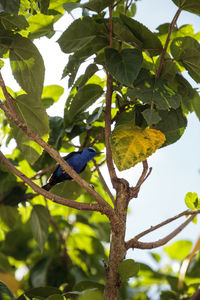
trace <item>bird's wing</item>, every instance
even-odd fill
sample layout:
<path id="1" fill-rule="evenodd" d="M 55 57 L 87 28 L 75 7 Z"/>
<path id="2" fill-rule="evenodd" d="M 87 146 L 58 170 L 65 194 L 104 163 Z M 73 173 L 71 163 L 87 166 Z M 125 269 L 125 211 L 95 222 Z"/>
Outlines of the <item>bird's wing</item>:
<path id="1" fill-rule="evenodd" d="M 55 176 L 56 175 L 59 168 L 61 168 L 61 167 L 59 164 L 57 167 L 51 175 L 47 181 L 48 183 L 51 182 L 51 181 Z M 62 158 L 66 161 L 70 158 L 75 154 L 79 154 L 77 153 L 81 154 L 82 152 L 83 151 L 78 151 L 76 152 L 72 152 Z M 84 166 L 84 168 L 81 172 L 86 168 Z"/>

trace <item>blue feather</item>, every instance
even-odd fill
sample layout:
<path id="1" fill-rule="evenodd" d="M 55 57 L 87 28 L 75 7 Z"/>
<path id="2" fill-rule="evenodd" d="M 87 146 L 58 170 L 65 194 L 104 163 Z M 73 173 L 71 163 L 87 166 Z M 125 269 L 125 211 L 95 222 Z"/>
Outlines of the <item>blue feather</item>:
<path id="1" fill-rule="evenodd" d="M 82 151 L 77 152 L 73 152 L 67 155 L 64 159 L 77 173 L 81 173 L 85 168 L 88 162 L 92 159 L 98 154 L 100 154 L 100 152 L 96 152 L 94 148 L 88 147 L 90 148 L 87 148 Z M 60 165 L 59 165 L 50 177 L 47 182 L 47 184 L 42 187 L 42 188 L 46 190 L 50 190 L 51 187 L 58 183 L 68 180 L 72 180 L 72 177 L 68 174 L 64 172 Z"/>

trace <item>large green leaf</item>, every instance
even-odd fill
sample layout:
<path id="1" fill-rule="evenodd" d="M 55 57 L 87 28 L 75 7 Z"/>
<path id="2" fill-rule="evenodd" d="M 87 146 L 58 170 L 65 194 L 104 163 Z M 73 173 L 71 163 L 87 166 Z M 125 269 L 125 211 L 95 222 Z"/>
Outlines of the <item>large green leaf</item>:
<path id="1" fill-rule="evenodd" d="M 48 140 L 49 128 L 49 124 L 48 117 L 44 108 L 42 102 L 32 95 L 23 94 L 17 97 L 14 103 L 15 108 L 21 119 L 28 127 L 34 131 L 39 135 L 46 141 Z M 42 154 L 43 148 L 33 141 L 29 139 L 27 135 L 18 127 L 15 124 L 11 123 L 13 135 L 17 142 L 19 148 L 23 154 L 30 164 L 33 164 L 39 157 Z"/>
<path id="2" fill-rule="evenodd" d="M 13 294 L 7 286 L 1 281 L 0 282 L 0 297 L 1 295 L 0 299 L 3 300 L 13 300 L 15 299 Z"/>
<path id="3" fill-rule="evenodd" d="M 17 14 L 20 7 L 20 0 L 8 0 L 10 1 L 4 0 L 0 0 L 0 4 L 2 5 L 3 10 L 7 12 L 8 13 L 13 14 Z"/>
<path id="4" fill-rule="evenodd" d="M 141 51 L 140 51 L 136 49 L 125 49 L 120 52 L 120 53 L 116 50 L 112 48 L 107 48 L 106 50 L 105 48 L 106 65 L 107 69 L 112 76 L 119 82 L 128 86 L 132 86 L 133 82 L 136 78 L 140 70 L 142 65 L 143 59 Z"/>
<path id="5" fill-rule="evenodd" d="M 44 63 L 42 57 L 33 42 L 27 38 L 22 37 L 17 35 L 13 39 L 10 48 L 10 62 L 13 74 L 15 78 L 21 87 L 28 93 L 36 95 L 40 97 L 42 92 L 44 77 Z"/>
<path id="6" fill-rule="evenodd" d="M 82 5 L 81 6 L 81 7 L 86 8 L 88 9 L 99 13 L 107 7 L 113 4 L 114 0 L 90 0 L 89 2 L 85 3 Z"/>
<path id="7" fill-rule="evenodd" d="M 190 75 L 196 82 L 200 82 L 200 46 L 198 42 L 194 39 L 192 37 L 186 36 L 188 37 L 183 37 L 175 38 L 172 42 L 170 48 L 172 54 L 175 59 L 184 66 Z"/>
<path id="8" fill-rule="evenodd" d="M 164 250 L 168 255 L 171 259 L 182 260 L 188 255 L 192 247 L 192 243 L 191 241 L 183 240 L 179 240 L 181 241 L 177 241 L 168 246 L 166 246 L 165 245 Z"/>
<path id="9" fill-rule="evenodd" d="M 67 105 L 65 113 L 65 117 L 67 122 L 70 123 L 76 115 L 90 107 L 103 93 L 103 89 L 99 85 L 95 84 L 88 84 L 88 85 L 81 87 L 75 95 L 76 96 L 72 97 L 70 101 L 68 101 L 69 104 Z"/>
<path id="10" fill-rule="evenodd" d="M 160 41 L 157 36 L 153 33 L 145 26 L 139 22 L 131 18 L 121 14 L 120 17 L 123 22 L 129 29 L 133 34 L 142 44 L 142 49 L 147 50 L 152 56 L 160 54 L 162 50 L 162 45 Z M 138 47 L 141 47 L 139 44 Z"/>
<path id="11" fill-rule="evenodd" d="M 188 11 L 192 13 L 194 13 L 198 15 L 200 15 L 200 4 L 199 0 L 172 0 L 180 9 Z"/>
<path id="12" fill-rule="evenodd" d="M 43 287 L 33 288 L 25 292 L 25 294 L 26 296 L 31 298 L 32 299 L 34 298 L 45 299 L 50 296 L 53 295 L 57 294 L 61 294 L 61 292 L 58 288 L 50 286 L 47 286 Z"/>
<path id="13" fill-rule="evenodd" d="M 64 32 L 59 39 L 58 42 L 63 52 L 68 53 L 70 53 L 79 50 L 85 46 L 94 39 L 96 35 L 97 27 L 96 23 L 89 17 L 83 17 L 85 18 L 75 20 Z"/>
<path id="14" fill-rule="evenodd" d="M 166 110 L 172 107 L 176 109 L 180 106 L 181 96 L 171 88 L 168 86 L 166 81 L 159 79 L 155 79 L 155 77 L 150 74 L 151 73 L 144 69 L 142 69 L 138 77 L 133 84 L 134 88 L 128 88 L 127 95 L 131 98 L 133 99 L 138 98 L 144 103 L 150 104 L 150 106 L 153 102 L 155 104 L 157 109 L 162 110 Z"/>
<path id="15" fill-rule="evenodd" d="M 3 223 L 9 228 L 13 228 L 16 223 L 18 216 L 18 214 L 17 207 L 13 207 L 8 205 L 1 205 L 0 214 L 0 218 Z"/>
<path id="16" fill-rule="evenodd" d="M 50 35 L 51 37 L 54 33 L 53 26 L 54 20 L 55 22 L 55 17 L 51 15 L 45 15 L 40 13 L 36 13 L 38 14 L 32 15 L 28 18 L 29 28 L 28 28 L 30 33 L 29 37 L 32 39 L 41 37 L 45 35 Z"/>
<path id="17" fill-rule="evenodd" d="M 160 111 L 159 114 L 162 120 L 157 124 L 156 123 L 155 128 L 160 130 L 165 134 L 166 140 L 163 146 L 166 146 L 171 144 L 177 141 L 182 135 L 187 125 L 187 119 L 180 108 L 176 109 L 177 110 L 172 109 L 169 111 Z"/>
<path id="18" fill-rule="evenodd" d="M 115 18 L 113 21 L 113 31 L 115 38 L 116 38 L 121 41 L 127 43 L 132 46 L 142 48 L 143 44 L 140 40 L 136 38 L 136 37 L 123 22 L 119 18 Z"/>
<path id="19" fill-rule="evenodd" d="M 30 220 L 33 234 L 33 236 L 37 242 L 40 249 L 42 251 L 44 247 L 44 245 L 47 239 L 48 235 L 49 219 L 49 215 L 48 211 L 44 206 L 40 205 L 35 205 L 32 210 L 31 216 Z"/>
<path id="20" fill-rule="evenodd" d="M 4 12 L 0 13 L 0 21 L 2 25 L 5 30 L 12 30 L 16 31 L 24 29 L 29 26 L 29 25 L 24 16 L 20 15 L 10 15 Z"/>

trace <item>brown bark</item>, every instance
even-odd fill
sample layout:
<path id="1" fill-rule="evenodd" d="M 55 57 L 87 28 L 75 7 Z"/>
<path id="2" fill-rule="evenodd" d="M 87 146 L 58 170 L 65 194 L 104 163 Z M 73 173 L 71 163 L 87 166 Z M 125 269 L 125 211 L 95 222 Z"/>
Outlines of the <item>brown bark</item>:
<path id="1" fill-rule="evenodd" d="M 118 267 L 120 263 L 124 260 L 126 255 L 125 238 L 126 226 L 127 210 L 127 206 L 129 195 L 129 187 L 128 182 L 120 178 L 117 184 L 117 195 L 116 202 L 115 211 L 117 218 L 116 222 L 111 221 L 111 243 L 110 248 L 109 261 L 108 266 L 106 270 L 106 284 L 104 294 L 106 300 L 117 300 L 121 283 L 120 276 L 118 271 Z"/>

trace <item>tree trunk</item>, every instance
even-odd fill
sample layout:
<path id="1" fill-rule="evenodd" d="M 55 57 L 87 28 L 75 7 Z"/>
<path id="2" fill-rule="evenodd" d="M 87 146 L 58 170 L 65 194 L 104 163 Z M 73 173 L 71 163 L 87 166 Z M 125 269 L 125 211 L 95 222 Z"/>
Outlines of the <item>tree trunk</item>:
<path id="1" fill-rule="evenodd" d="M 121 179 L 118 185 L 116 204 L 115 211 L 117 218 L 117 222 L 111 222 L 111 241 L 109 259 L 108 266 L 106 272 L 106 284 L 104 294 L 105 300 L 117 300 L 121 283 L 120 277 L 118 272 L 118 268 L 119 264 L 123 261 L 126 255 L 125 240 L 126 224 L 127 210 L 128 188 L 128 183 L 124 180 Z"/>

